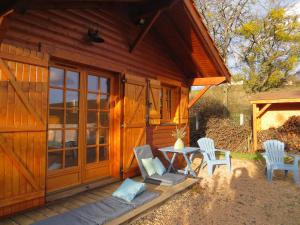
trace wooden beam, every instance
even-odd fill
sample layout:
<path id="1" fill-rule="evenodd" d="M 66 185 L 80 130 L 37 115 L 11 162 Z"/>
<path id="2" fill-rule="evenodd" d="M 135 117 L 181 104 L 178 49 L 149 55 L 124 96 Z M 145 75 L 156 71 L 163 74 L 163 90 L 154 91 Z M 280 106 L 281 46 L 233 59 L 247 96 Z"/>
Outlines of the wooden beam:
<path id="1" fill-rule="evenodd" d="M 15 152 L 10 149 L 8 149 L 8 146 L 9 144 L 6 138 L 1 133 L 0 135 L 0 147 L 9 159 L 13 161 L 13 165 L 20 171 L 20 173 L 24 175 L 24 176 L 28 181 L 34 188 L 37 192 L 40 189 L 38 184 L 36 182 L 33 175 L 27 168 L 19 158 L 16 154 Z"/>
<path id="2" fill-rule="evenodd" d="M 194 96 L 194 98 L 189 102 L 188 109 L 189 109 L 202 97 L 211 86 L 212 85 L 206 85 L 204 89 L 200 90 L 200 92 Z"/>
<path id="3" fill-rule="evenodd" d="M 160 0 L 156 1 L 147 1 L 149 2 L 142 3 L 138 6 L 137 11 L 133 17 L 136 19 L 148 17 L 159 10 L 163 11 L 168 9 L 178 2 L 178 0 Z"/>
<path id="4" fill-rule="evenodd" d="M 267 104 L 258 112 L 256 116 L 257 116 L 257 118 L 261 117 L 264 113 L 272 104 L 270 103 L 268 104 Z"/>
<path id="5" fill-rule="evenodd" d="M 31 104 L 31 102 L 25 97 L 26 95 L 23 91 L 21 87 L 18 83 L 15 76 L 9 68 L 2 58 L 0 58 L 0 68 L 4 74 L 6 74 L 8 77 L 9 81 L 14 89 L 16 93 L 25 107 L 29 112 L 35 116 L 36 120 L 42 124 L 44 128 L 45 124 L 42 118 L 39 114 L 35 109 L 35 106 Z"/>
<path id="6" fill-rule="evenodd" d="M 160 15 L 162 11 L 160 10 L 158 10 L 151 19 L 149 23 L 144 28 L 137 37 L 133 43 L 131 47 L 130 45 L 130 50 L 129 50 L 131 54 L 134 51 L 142 41 L 149 31 L 153 25 Z"/>
<path id="7" fill-rule="evenodd" d="M 226 77 L 206 77 L 204 78 L 194 78 L 191 83 L 191 86 L 197 86 L 214 85 L 218 85 L 226 81 Z"/>
<path id="8" fill-rule="evenodd" d="M 257 149 L 257 105 L 255 104 L 253 104 L 253 132 L 252 130 L 253 134 L 253 151 L 256 151 Z"/>
<path id="9" fill-rule="evenodd" d="M 150 30 L 154 23 L 165 10 L 169 9 L 179 1 L 177 0 L 166 0 L 164 1 L 157 1 L 157 3 L 156 4 L 152 2 L 147 5 L 147 7 L 144 7 L 147 9 L 147 13 L 151 13 L 155 12 L 148 24 L 144 28 L 141 32 L 137 37 L 133 43 L 129 50 L 130 53 L 132 53 L 141 42 Z M 138 18 L 146 17 L 145 16 L 145 11 L 142 15 L 140 14 Z"/>

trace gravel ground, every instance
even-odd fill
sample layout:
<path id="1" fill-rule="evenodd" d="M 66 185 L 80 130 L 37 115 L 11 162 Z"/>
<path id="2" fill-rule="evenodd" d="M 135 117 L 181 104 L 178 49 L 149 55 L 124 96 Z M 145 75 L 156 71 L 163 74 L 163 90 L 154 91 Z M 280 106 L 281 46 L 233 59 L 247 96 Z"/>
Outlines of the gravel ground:
<path id="1" fill-rule="evenodd" d="M 214 174 L 210 179 L 206 174 L 206 168 L 199 173 L 200 179 L 198 183 L 188 190 L 182 193 L 176 195 L 162 205 L 143 216 L 139 217 L 130 224 L 135 225 L 152 225 L 156 224 L 177 225 L 185 224 L 218 225 L 252 224 L 267 225 L 300 225 L 300 185 L 295 185 L 291 174 L 286 178 L 281 172 L 275 173 L 272 183 L 267 182 L 263 172 L 263 166 L 261 162 L 257 162 L 244 160 L 233 160 L 233 174 L 228 174 L 226 169 L 222 166 L 216 169 Z"/>

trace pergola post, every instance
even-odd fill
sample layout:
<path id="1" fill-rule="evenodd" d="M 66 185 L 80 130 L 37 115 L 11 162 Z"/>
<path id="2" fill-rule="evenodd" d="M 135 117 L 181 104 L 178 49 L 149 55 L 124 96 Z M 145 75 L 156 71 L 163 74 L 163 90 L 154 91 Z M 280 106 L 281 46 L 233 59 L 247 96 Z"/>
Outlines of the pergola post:
<path id="1" fill-rule="evenodd" d="M 252 109 L 253 113 L 253 151 L 257 151 L 257 124 L 258 126 L 257 121 L 257 104 L 253 104 L 253 111 Z"/>

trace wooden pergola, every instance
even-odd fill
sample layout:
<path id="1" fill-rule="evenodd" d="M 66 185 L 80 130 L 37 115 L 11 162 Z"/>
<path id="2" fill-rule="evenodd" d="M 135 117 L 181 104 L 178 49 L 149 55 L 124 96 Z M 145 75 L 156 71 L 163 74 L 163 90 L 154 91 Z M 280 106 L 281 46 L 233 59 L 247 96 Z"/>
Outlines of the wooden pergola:
<path id="1" fill-rule="evenodd" d="M 282 91 L 278 92 L 274 92 L 260 93 L 255 95 L 251 97 L 250 102 L 252 104 L 253 114 L 253 150 L 256 151 L 258 150 L 258 140 L 257 135 L 258 131 L 270 128 L 271 127 L 277 127 L 283 124 L 290 116 L 295 115 L 300 115 L 300 91 Z"/>

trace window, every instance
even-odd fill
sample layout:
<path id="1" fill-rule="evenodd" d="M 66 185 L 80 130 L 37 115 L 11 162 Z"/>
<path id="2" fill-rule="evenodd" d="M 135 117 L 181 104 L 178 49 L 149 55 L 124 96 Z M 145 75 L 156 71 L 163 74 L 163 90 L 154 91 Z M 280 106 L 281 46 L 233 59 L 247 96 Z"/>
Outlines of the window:
<path id="1" fill-rule="evenodd" d="M 173 116 L 172 113 L 172 102 L 173 92 L 173 88 L 166 86 L 162 86 L 161 92 L 160 105 L 160 109 L 161 121 L 164 122 L 169 122 L 171 121 Z"/>
<path id="2" fill-rule="evenodd" d="M 52 67 L 50 68 L 49 81 L 50 86 L 49 93 L 49 110 L 48 133 L 48 170 L 54 170 L 77 166 L 78 164 L 78 148 L 79 118 L 78 120 L 79 112 L 79 88 L 80 76 L 79 72 L 58 68 Z"/>
<path id="3" fill-rule="evenodd" d="M 110 81 L 108 78 L 91 75 L 88 75 L 87 88 L 87 120 L 86 141 L 87 145 L 86 158 L 86 163 L 95 163 L 101 161 L 108 160 L 109 134 L 109 113 L 110 109 L 109 103 L 110 95 L 109 97 L 110 87 Z"/>

